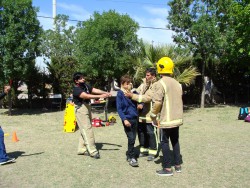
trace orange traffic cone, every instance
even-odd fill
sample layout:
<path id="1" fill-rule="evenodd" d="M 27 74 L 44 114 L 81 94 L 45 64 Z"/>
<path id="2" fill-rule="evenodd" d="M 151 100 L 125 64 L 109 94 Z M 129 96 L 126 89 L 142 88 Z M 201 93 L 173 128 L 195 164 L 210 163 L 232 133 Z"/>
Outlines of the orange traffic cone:
<path id="1" fill-rule="evenodd" d="M 13 132 L 12 141 L 14 142 L 18 142 L 20 140 L 17 138 L 16 131 Z"/>

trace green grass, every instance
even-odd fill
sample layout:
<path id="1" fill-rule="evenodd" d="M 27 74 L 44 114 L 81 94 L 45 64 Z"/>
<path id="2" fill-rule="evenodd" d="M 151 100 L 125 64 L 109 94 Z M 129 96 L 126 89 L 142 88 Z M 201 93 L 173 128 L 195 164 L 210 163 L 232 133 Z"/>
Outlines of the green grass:
<path id="1" fill-rule="evenodd" d="M 16 163 L 0 166 L 0 187 L 95 187 L 117 187 L 121 188 L 154 187 L 212 187 L 216 188 L 221 187 L 248 187 L 250 183 L 250 172 L 249 168 L 250 164 L 250 123 L 246 123 L 237 119 L 239 108 L 230 106 L 222 106 L 218 107 L 201 109 L 196 108 L 185 111 L 184 118 L 184 125 L 180 127 L 180 138 L 181 152 L 183 161 L 181 174 L 176 174 L 172 177 L 160 177 L 155 174 L 155 170 L 161 169 L 162 152 L 154 162 L 149 162 L 144 158 L 138 158 L 140 168 L 133 168 L 129 166 L 125 159 L 125 154 L 127 147 L 127 140 L 119 118 L 116 124 L 108 127 L 94 128 L 97 148 L 98 146 L 101 156 L 100 161 L 89 157 L 76 155 L 77 147 L 79 136 L 79 131 L 72 133 L 63 133 L 63 122 L 64 112 L 49 112 L 16 110 L 11 117 L 4 114 L 7 110 L 1 109 L 0 122 L 5 133 L 10 133 L 5 138 L 6 149 L 9 155 L 17 157 Z M 15 143 L 11 141 L 13 131 L 15 130 L 20 141 Z M 94 117 L 103 116 L 103 114 L 95 114 Z M 138 146 L 138 139 L 135 144 Z"/>

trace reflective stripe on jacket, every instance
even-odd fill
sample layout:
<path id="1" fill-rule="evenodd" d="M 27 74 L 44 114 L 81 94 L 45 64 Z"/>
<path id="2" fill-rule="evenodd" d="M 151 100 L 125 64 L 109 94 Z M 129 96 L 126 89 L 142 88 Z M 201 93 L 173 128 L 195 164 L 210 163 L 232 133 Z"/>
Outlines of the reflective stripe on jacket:
<path id="1" fill-rule="evenodd" d="M 182 89 L 180 84 L 175 79 L 170 77 L 165 76 L 159 80 L 155 85 L 153 99 L 154 104 L 153 106 L 152 113 L 155 114 L 160 113 L 159 127 L 162 128 L 168 128 L 175 127 L 179 126 L 183 124 L 183 110 L 182 93 Z"/>
<path id="2" fill-rule="evenodd" d="M 147 87 L 146 80 L 144 79 L 142 84 L 135 90 L 140 94 L 133 94 L 132 99 L 140 103 L 144 103 L 143 105 L 143 109 L 138 111 L 139 113 L 139 122 L 146 123 L 151 123 L 152 121 L 152 119 L 150 117 L 150 113 L 152 106 L 153 84 L 155 83 L 152 83 L 148 86 Z"/>

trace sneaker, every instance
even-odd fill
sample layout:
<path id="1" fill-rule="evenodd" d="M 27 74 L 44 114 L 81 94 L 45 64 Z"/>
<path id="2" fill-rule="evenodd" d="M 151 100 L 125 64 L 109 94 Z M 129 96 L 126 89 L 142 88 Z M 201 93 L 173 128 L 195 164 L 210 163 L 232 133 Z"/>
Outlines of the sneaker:
<path id="1" fill-rule="evenodd" d="M 9 158 L 8 160 L 1 162 L 0 161 L 0 165 L 2 165 L 16 161 L 15 160 L 15 158 Z"/>
<path id="2" fill-rule="evenodd" d="M 100 154 L 98 153 L 97 152 L 94 156 L 90 156 L 96 159 L 99 159 L 100 158 Z"/>
<path id="3" fill-rule="evenodd" d="M 175 166 L 175 170 L 177 173 L 181 173 L 181 166 Z"/>
<path id="4" fill-rule="evenodd" d="M 149 155 L 146 153 L 141 153 L 140 152 L 139 157 L 145 157 Z"/>
<path id="5" fill-rule="evenodd" d="M 150 154 L 149 155 L 147 159 L 147 161 L 153 161 L 155 159 L 154 155 Z"/>
<path id="6" fill-rule="evenodd" d="M 165 169 L 161 169 L 161 170 L 156 171 L 156 174 L 160 176 L 173 176 L 173 171 L 171 170 L 169 171 Z"/>
<path id="7" fill-rule="evenodd" d="M 131 160 L 132 159 L 127 157 L 127 162 L 130 162 Z"/>
<path id="8" fill-rule="evenodd" d="M 129 163 L 132 167 L 138 167 L 139 165 L 137 161 L 135 160 L 137 159 L 132 158 Z"/>

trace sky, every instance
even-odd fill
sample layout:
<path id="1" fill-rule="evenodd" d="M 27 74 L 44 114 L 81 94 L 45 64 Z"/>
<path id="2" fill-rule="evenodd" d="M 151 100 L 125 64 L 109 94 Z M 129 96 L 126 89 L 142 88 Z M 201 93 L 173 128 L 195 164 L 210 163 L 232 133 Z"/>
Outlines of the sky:
<path id="1" fill-rule="evenodd" d="M 69 24 L 72 25 L 76 25 L 78 21 L 84 21 L 90 18 L 96 10 L 98 12 L 101 14 L 105 11 L 114 10 L 120 14 L 127 14 L 135 21 L 139 24 L 140 28 L 137 33 L 138 37 L 154 45 L 168 44 L 173 43 L 172 37 L 173 33 L 171 30 L 167 30 L 166 26 L 168 23 L 166 18 L 168 14 L 169 7 L 166 3 L 170 0 L 56 0 L 56 13 L 68 15 L 70 20 L 78 20 L 76 21 L 70 21 Z M 33 0 L 33 6 L 39 8 L 39 12 L 37 14 L 41 25 L 45 30 L 52 29 L 53 18 L 53 0 Z M 162 28 L 160 29 L 150 29 L 152 28 Z M 49 18 L 43 18 L 45 17 L 51 17 Z M 145 27 L 151 27 L 149 28 L 143 28 Z"/>

